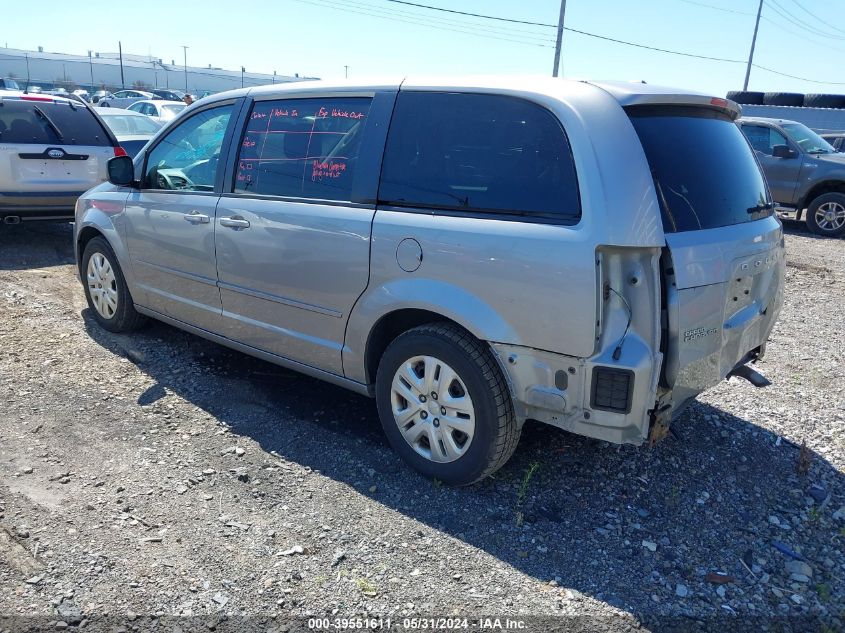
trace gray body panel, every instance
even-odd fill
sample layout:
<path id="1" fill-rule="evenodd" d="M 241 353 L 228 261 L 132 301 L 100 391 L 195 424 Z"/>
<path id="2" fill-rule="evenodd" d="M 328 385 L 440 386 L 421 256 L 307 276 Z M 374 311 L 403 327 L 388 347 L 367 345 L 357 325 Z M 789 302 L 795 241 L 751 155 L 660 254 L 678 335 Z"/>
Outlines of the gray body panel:
<path id="1" fill-rule="evenodd" d="M 237 216 L 250 222 L 249 229 L 235 229 L 221 226 L 218 220 L 215 230 L 218 275 L 223 311 L 222 334 L 259 349 L 342 375 L 341 356 L 345 327 L 351 308 L 366 286 L 369 272 L 369 239 L 374 209 L 350 206 L 231 197 L 223 197 L 218 207 L 218 218 Z"/>
<path id="2" fill-rule="evenodd" d="M 131 192 L 123 211 L 108 217 L 81 209 L 76 229 L 101 228 L 115 248 L 140 311 L 246 352 L 368 393 L 375 379 L 366 354 L 374 328 L 399 310 L 422 310 L 455 322 L 489 344 L 507 380 L 519 421 L 532 418 L 578 433 L 622 443 L 638 444 L 646 440 L 663 376 L 677 392 L 670 405 L 679 410 L 687 398 L 722 380 L 735 364 L 766 342 L 780 303 L 783 266 L 780 224 L 772 218 L 727 228 L 665 236 L 649 164 L 623 105 L 664 103 L 713 107 L 736 115 L 735 104 L 713 103 L 708 96 L 681 94 L 653 86 L 584 83 L 535 78 L 460 80 L 405 80 L 400 90 L 497 94 L 530 100 L 551 112 L 561 123 L 570 142 L 583 213 L 575 224 L 501 219 L 425 209 L 382 207 L 366 203 L 327 203 L 231 194 L 234 152 L 224 161 L 214 194 Z M 191 110 L 235 98 L 257 99 L 397 93 L 400 81 L 359 85 L 312 82 L 237 91 L 204 99 Z M 596 409 L 591 405 L 592 369 L 608 366 L 629 371 L 634 378 L 630 409 L 624 413 Z M 675 261 L 675 287 L 669 291 L 669 330 L 662 330 L 663 261 Z M 731 305 L 737 269 L 759 257 L 768 261 L 735 288 L 749 291 L 740 304 Z M 713 328 L 719 335 L 683 340 L 687 328 Z M 194 210 L 209 216 L 209 223 L 193 224 L 183 218 Z M 189 114 L 185 112 L 159 134 L 147 149 Z M 220 224 L 231 217 L 250 223 L 236 228 Z M 85 197 L 109 197 L 108 187 L 92 191 Z M 665 335 L 667 360 L 660 350 Z M 230 148 L 241 142 L 236 131 Z"/>
<path id="3" fill-rule="evenodd" d="M 208 330 L 219 332 L 222 307 L 217 281 L 217 273 L 214 249 L 215 210 L 219 199 L 216 195 L 149 191 L 132 191 L 126 201 L 125 218 L 127 247 L 132 260 L 137 284 L 147 297 L 145 305 L 151 309 Z M 193 215 L 205 216 L 207 221 L 199 222 L 187 219 Z"/>

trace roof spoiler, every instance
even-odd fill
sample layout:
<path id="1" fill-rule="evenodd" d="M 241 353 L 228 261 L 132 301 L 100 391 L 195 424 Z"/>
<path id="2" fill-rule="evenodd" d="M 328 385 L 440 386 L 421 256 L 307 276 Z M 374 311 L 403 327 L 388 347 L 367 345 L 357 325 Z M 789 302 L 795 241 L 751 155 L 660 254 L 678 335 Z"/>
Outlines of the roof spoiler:
<path id="1" fill-rule="evenodd" d="M 725 113 L 733 120 L 740 118 L 742 111 L 740 105 L 733 101 L 725 98 L 691 94 L 664 95 L 645 94 L 641 95 L 630 95 L 618 101 L 623 107 L 653 105 L 663 105 L 703 107 L 720 111 Z"/>

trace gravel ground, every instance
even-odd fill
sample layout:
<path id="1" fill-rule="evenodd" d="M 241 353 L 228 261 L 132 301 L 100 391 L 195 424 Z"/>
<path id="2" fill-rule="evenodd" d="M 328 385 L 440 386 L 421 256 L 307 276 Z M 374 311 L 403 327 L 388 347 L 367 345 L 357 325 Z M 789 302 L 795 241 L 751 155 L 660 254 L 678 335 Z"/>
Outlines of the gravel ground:
<path id="1" fill-rule="evenodd" d="M 158 323 L 129 338 L 96 328 L 74 275 L 69 225 L 0 227 L 0 536 L 0 614 L 42 619 L 0 619 L 0 631 L 38 622 L 39 627 L 118 622 L 128 628 L 164 623 L 173 615 L 217 629 L 228 623 L 283 629 L 290 616 L 322 617 L 436 615 L 519 617 L 577 615 L 580 619 L 557 618 L 572 630 L 661 630 L 694 625 L 715 630 L 748 630 L 774 618 L 805 631 L 814 615 L 825 621 L 811 630 L 840 630 L 845 620 L 845 369 L 845 244 L 789 229 L 786 303 L 760 369 L 774 384 L 763 392 L 735 378 L 705 394 L 656 448 L 618 447 L 529 423 L 515 457 L 494 477 L 467 489 L 448 489 L 408 471 L 387 447 L 371 400 L 248 357 Z M 528 621 L 537 630 L 551 630 L 551 621 Z"/>

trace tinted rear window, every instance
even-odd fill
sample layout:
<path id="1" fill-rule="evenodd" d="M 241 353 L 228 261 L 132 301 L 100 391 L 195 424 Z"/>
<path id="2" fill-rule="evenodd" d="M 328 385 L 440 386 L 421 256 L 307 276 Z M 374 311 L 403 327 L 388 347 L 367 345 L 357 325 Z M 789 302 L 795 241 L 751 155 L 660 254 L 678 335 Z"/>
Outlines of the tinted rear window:
<path id="1" fill-rule="evenodd" d="M 381 202 L 398 206 L 504 215 L 541 217 L 574 222 L 580 217 L 579 195 L 574 164 L 569 144 L 560 123 L 552 113 L 538 105 L 522 99 L 498 95 L 419 92 L 405 92 L 399 94 L 388 137 L 383 166 L 379 196 Z"/>
<path id="2" fill-rule="evenodd" d="M 747 140 L 729 117 L 713 110 L 684 107 L 640 107 L 628 109 L 628 113 L 640 139 L 650 166 L 662 212 L 665 232 L 691 231 L 733 225 L 760 219 L 773 213 L 765 181 Z"/>
<path id="3" fill-rule="evenodd" d="M 95 116 L 84 106 L 80 104 L 72 107 L 66 103 L 54 103 L 43 101 L 31 101 L 4 99 L 0 108 L 0 141 L 9 143 L 28 144 L 48 144 L 94 146 L 111 146 L 111 140 Z"/>

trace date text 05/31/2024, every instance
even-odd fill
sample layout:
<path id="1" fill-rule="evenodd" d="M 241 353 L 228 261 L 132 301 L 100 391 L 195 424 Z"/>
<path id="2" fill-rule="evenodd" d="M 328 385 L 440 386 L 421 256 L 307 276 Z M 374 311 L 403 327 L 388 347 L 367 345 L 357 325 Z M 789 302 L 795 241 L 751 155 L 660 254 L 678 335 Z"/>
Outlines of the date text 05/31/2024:
<path id="1" fill-rule="evenodd" d="M 308 628 L 314 630 L 390 630 L 401 626 L 401 630 L 522 630 L 526 626 L 524 621 L 517 619 L 490 617 L 492 618 L 412 618 L 397 620 L 386 618 L 309 618 L 308 623 Z"/>

